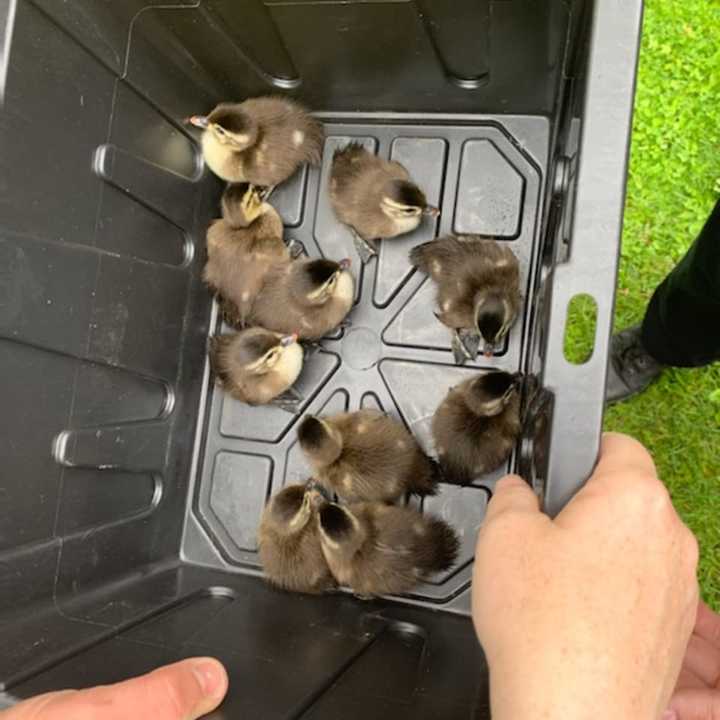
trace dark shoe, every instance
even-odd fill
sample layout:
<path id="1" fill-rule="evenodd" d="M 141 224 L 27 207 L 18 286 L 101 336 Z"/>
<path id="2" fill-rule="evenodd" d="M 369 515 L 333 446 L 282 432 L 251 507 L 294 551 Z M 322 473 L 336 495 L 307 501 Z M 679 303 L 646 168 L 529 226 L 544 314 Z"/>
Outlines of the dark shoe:
<path id="1" fill-rule="evenodd" d="M 641 330 L 639 324 L 630 327 L 612 336 L 611 340 L 610 355 L 606 392 L 606 402 L 611 403 L 621 401 L 640 393 L 659 377 L 665 367 L 649 355 L 642 345 L 640 338 Z"/>

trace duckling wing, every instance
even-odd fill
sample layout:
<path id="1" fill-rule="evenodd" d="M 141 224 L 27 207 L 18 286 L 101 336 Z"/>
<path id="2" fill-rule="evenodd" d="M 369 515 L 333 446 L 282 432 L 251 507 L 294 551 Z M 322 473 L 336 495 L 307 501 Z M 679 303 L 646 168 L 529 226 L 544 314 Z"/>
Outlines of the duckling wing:
<path id="1" fill-rule="evenodd" d="M 382 211 L 381 206 L 383 189 L 388 181 L 396 179 L 409 180 L 409 174 L 400 163 L 385 160 L 376 156 L 357 143 L 353 143 L 336 151 L 331 172 L 330 189 L 331 201 L 336 214 L 342 222 L 354 228 L 366 239 L 373 239 L 393 233 L 392 222 Z"/>

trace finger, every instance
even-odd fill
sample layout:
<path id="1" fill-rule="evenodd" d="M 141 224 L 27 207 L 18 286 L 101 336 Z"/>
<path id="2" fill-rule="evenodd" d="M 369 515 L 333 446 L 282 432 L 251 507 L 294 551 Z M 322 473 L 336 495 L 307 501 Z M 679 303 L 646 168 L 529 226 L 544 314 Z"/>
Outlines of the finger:
<path id="1" fill-rule="evenodd" d="M 624 475 L 630 472 L 657 475 L 655 465 L 651 456 L 644 446 L 632 437 L 619 433 L 605 433 L 602 438 L 598 463 L 590 480 L 616 476 L 620 473 Z"/>
<path id="2" fill-rule="evenodd" d="M 227 692 L 228 680 L 226 671 L 218 661 L 211 658 L 195 658 L 160 668 L 146 675 L 119 683 L 75 692 L 54 693 L 29 700 L 13 708 L 6 720 L 90 720 L 128 720 L 194 720 L 214 710 L 221 702 Z"/>
<path id="3" fill-rule="evenodd" d="M 662 717 L 668 720 L 716 720 L 720 715 L 720 692 L 715 690 L 689 689 L 676 693 L 671 699 L 668 713 Z M 674 710 L 675 716 L 671 715 Z"/>
<path id="4" fill-rule="evenodd" d="M 683 666 L 689 670 L 708 686 L 715 686 L 720 676 L 720 650 L 704 638 L 694 633 L 691 637 L 687 648 Z"/>
<path id="5" fill-rule="evenodd" d="M 708 689 L 708 685 L 695 675 L 693 672 L 683 665 L 674 689 L 677 694 L 680 690 L 693 689 Z"/>
<path id="6" fill-rule="evenodd" d="M 488 507 L 486 515 L 486 522 L 504 513 L 510 512 L 533 513 L 539 513 L 539 500 L 528 484 L 523 479 L 516 475 L 506 475 L 498 481 Z"/>
<path id="7" fill-rule="evenodd" d="M 720 615 L 714 612 L 701 600 L 698 602 L 698 609 L 694 633 L 703 638 L 715 647 L 720 651 Z"/>

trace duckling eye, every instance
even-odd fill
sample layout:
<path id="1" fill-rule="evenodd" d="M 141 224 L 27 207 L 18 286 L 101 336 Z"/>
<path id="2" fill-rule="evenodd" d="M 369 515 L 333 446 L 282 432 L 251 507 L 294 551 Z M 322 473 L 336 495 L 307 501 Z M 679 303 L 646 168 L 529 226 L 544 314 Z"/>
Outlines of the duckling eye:
<path id="1" fill-rule="evenodd" d="M 223 127 L 218 125 L 216 125 L 215 128 L 215 130 L 219 135 L 224 136 L 226 133 Z"/>

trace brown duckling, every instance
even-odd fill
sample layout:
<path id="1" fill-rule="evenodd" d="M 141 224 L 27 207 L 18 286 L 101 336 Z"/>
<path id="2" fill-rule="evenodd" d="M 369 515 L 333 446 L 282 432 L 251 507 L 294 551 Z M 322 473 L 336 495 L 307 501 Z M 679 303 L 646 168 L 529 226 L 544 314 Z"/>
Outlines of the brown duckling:
<path id="1" fill-rule="evenodd" d="M 291 334 L 286 336 L 254 326 L 237 333 L 215 336 L 209 340 L 209 352 L 211 367 L 218 383 L 228 394 L 249 405 L 262 405 L 272 403 L 293 412 L 303 398 L 292 387 L 303 368 L 303 351 L 297 340 L 297 335 Z"/>
<path id="2" fill-rule="evenodd" d="M 522 376 L 501 371 L 491 371 L 478 374 L 452 388 L 435 412 L 432 423 L 432 432 L 441 469 L 447 483 L 468 484 L 475 478 L 496 470 L 508 459 L 521 431 L 519 388 L 522 382 Z"/>
<path id="3" fill-rule="evenodd" d="M 429 515 L 423 515 L 413 508 L 386 505 L 382 503 L 361 503 L 348 506 L 328 503 L 321 507 L 318 518 L 322 550 L 332 573 L 339 584 L 348 585 L 358 596 L 369 597 L 382 594 L 397 594 L 409 591 L 420 581 L 435 573 L 444 571 L 451 567 L 457 556 L 459 544 L 455 531 L 444 521 Z"/>
<path id="4" fill-rule="evenodd" d="M 187 120 L 192 124 L 203 129 L 202 146 L 205 162 L 216 175 L 229 182 L 249 182 L 255 185 L 272 187 L 287 180 L 303 163 L 320 164 L 324 135 L 322 124 L 310 115 L 301 105 L 290 99 L 278 97 L 257 97 L 238 103 L 220 103 L 208 116 L 193 116 Z"/>
<path id="5" fill-rule="evenodd" d="M 314 469 L 314 478 L 348 502 L 369 501 L 393 502 L 408 493 L 431 495 L 436 493 L 436 469 L 434 464 L 423 452 L 415 440 L 402 423 L 379 411 L 366 409 L 355 412 L 338 414 L 330 417 L 320 418 L 310 415 L 304 418 L 297 430 L 300 446 Z"/>
<path id="6" fill-rule="evenodd" d="M 301 258 L 289 264 L 276 264 L 270 270 L 252 308 L 250 319 L 253 323 L 282 333 L 297 332 L 301 339 L 319 339 L 341 324 L 352 307 L 354 299 L 354 279 L 349 271 L 350 261 L 346 259 L 338 262 L 322 258 L 318 259 Z"/>
<path id="7" fill-rule="evenodd" d="M 501 348 L 501 344 L 517 317 L 522 302 L 518 260 L 508 245 L 474 235 L 459 236 L 450 235 L 414 247 L 410 254 L 411 263 L 432 278 L 438 286 L 437 301 L 439 311 L 435 315 L 442 323 L 454 331 L 453 346 L 456 362 L 475 358 L 482 340 L 484 354 L 489 357 Z"/>
<path id="8" fill-rule="evenodd" d="M 325 501 L 323 497 L 311 483 L 287 486 L 272 497 L 264 510 L 258 532 L 259 555 L 267 581 L 286 590 L 308 593 L 322 593 L 336 586 L 322 551 L 317 521 L 318 505 Z"/>
<path id="9" fill-rule="evenodd" d="M 377 251 L 373 241 L 382 238 L 390 238 L 413 231 L 420 224 L 423 214 L 438 216 L 438 209 L 428 205 L 425 195 L 411 179 L 409 173 L 400 163 L 380 158 L 355 142 L 335 151 L 330 178 L 330 196 L 333 208 L 339 220 L 350 227 L 354 234 L 356 247 L 363 262 L 367 262 Z"/>
<path id="10" fill-rule="evenodd" d="M 281 218 L 272 206 L 263 200 L 257 189 L 251 185 L 245 183 L 229 185 L 222 197 L 223 219 L 212 223 L 207 234 L 207 247 L 208 259 L 203 272 L 203 278 L 211 290 L 220 295 L 223 312 L 230 324 L 243 326 L 268 271 L 276 263 L 287 263 L 290 259 L 290 251 L 283 241 L 283 226 Z"/>

